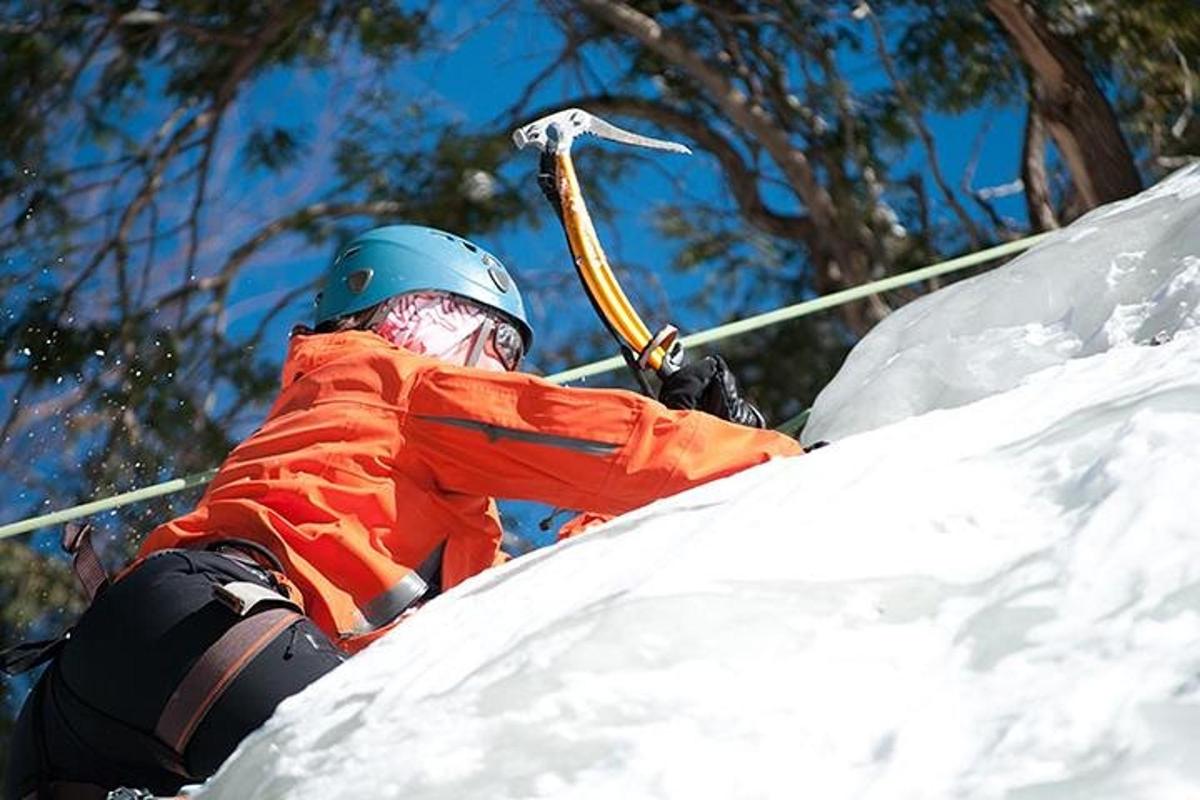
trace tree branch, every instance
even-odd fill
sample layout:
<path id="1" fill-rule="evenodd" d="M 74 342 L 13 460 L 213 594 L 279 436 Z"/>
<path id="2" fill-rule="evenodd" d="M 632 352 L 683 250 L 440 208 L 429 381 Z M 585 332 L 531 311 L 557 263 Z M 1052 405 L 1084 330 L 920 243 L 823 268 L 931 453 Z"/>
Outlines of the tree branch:
<path id="1" fill-rule="evenodd" d="M 869 278 L 872 247 L 869 234 L 857 220 L 840 214 L 830 194 L 821 183 L 805 152 L 794 146 L 788 134 L 762 106 L 753 102 L 718 69 L 711 65 L 681 38 L 666 30 L 651 17 L 618 0 L 571 0 L 574 4 L 593 18 L 630 37 L 694 82 L 730 123 L 761 144 L 805 208 L 814 225 L 816 246 L 809 252 L 821 266 L 817 271 L 818 277 L 840 285 L 856 283 Z M 884 310 L 876 304 L 871 312 L 863 314 L 861 304 L 845 310 L 847 323 L 860 333 L 869 328 Z"/>
<path id="2" fill-rule="evenodd" d="M 169 18 L 165 13 L 151 9 L 139 8 L 120 14 L 113 13 L 109 16 L 115 24 L 128 27 L 155 27 L 167 29 L 184 35 L 198 42 L 207 44 L 216 43 L 239 49 L 252 45 L 252 39 L 246 36 L 194 25 Z"/>
<path id="3" fill-rule="evenodd" d="M 818 181 L 804 153 L 795 148 L 762 107 L 749 102 L 745 94 L 731 84 L 720 71 L 708 64 L 683 42 L 665 30 L 655 20 L 624 3 L 613 0 L 573 0 L 587 13 L 640 42 L 644 46 L 681 70 L 707 92 L 711 100 L 736 124 L 754 136 L 770 154 L 797 193 L 804 201 L 817 227 L 833 230 L 837 219 L 830 198 Z"/>
<path id="4" fill-rule="evenodd" d="M 1035 231 L 1044 231 L 1057 229 L 1059 225 L 1054 209 L 1046 169 L 1046 135 L 1044 122 L 1035 104 L 1032 101 L 1029 105 L 1021 158 L 1021 173 L 1029 219 Z"/>
<path id="5" fill-rule="evenodd" d="M 1167 42 L 1177 59 L 1182 75 L 1181 79 L 1183 94 L 1183 110 L 1171 127 L 1171 134 L 1178 140 L 1182 140 L 1185 132 L 1195 113 L 1196 108 L 1194 82 L 1189 65 L 1188 59 L 1173 38 L 1168 38 Z"/>
<path id="6" fill-rule="evenodd" d="M 960 189 L 972 199 L 989 219 L 997 232 L 1005 233 L 1010 229 L 1000 214 L 983 191 L 975 189 L 973 185 L 978 164 L 982 155 L 985 141 L 991 127 L 991 119 L 987 118 L 984 122 L 974 141 L 970 157 L 964 171 L 960 185 Z"/>
<path id="7" fill-rule="evenodd" d="M 638 97 L 599 95 L 574 99 L 563 107 L 577 105 L 601 116 L 612 115 L 636 117 L 680 133 L 714 156 L 718 161 L 740 213 L 753 225 L 766 233 L 783 238 L 801 241 L 812 248 L 816 247 L 816 230 L 811 220 L 805 216 L 783 214 L 769 208 L 761 196 L 758 183 L 760 177 L 756 170 L 744 160 L 730 141 L 698 117 L 671 108 L 664 104 Z M 559 109 L 545 109 L 547 114 Z"/>
<path id="8" fill-rule="evenodd" d="M 1088 208 L 1135 194 L 1141 189 L 1141 181 L 1133 157 L 1112 107 L 1077 52 L 1064 40 L 1052 31 L 1038 9 L 1025 0 L 986 0 L 986 6 L 1006 32 L 1015 49 L 1032 74 L 1033 93 L 1037 107 L 1069 169 L 1083 203 Z"/>
<path id="9" fill-rule="evenodd" d="M 406 207 L 398 201 L 385 200 L 379 201 L 334 203 L 330 202 L 315 203 L 272 221 L 258 230 L 254 235 L 237 247 L 215 275 L 197 279 L 174 289 L 156 299 L 152 307 L 160 308 L 185 300 L 199 292 L 219 292 L 227 289 L 240 270 L 255 252 L 278 236 L 290 230 L 294 230 L 319 220 L 358 216 L 382 217 L 399 213 Z"/>
<path id="10" fill-rule="evenodd" d="M 881 23 L 868 1 L 862 0 L 855 9 L 854 16 L 869 21 L 881 63 L 898 96 L 921 143 L 935 183 L 965 232 L 973 249 L 980 249 L 982 242 L 982 236 L 974 221 L 960 203 L 945 179 L 942 172 L 933 136 L 923 119 L 921 110 L 898 73 L 887 47 L 884 31 Z"/>
<path id="11" fill-rule="evenodd" d="M 222 116 L 217 116 L 208 130 L 204 139 L 203 148 L 197 171 L 197 184 L 187 222 L 189 236 L 186 256 L 183 267 L 183 280 L 189 280 L 194 274 L 200 244 L 199 233 L 199 217 L 205 201 L 210 164 L 219 132 Z M 181 307 L 179 315 L 179 323 L 183 318 L 183 308 Z"/>
<path id="12" fill-rule="evenodd" d="M 265 51 L 284 29 L 287 16 L 276 3 L 272 16 L 254 36 L 251 45 L 240 56 L 214 95 L 209 107 L 174 132 L 165 147 L 155 156 L 139 191 L 121 215 L 114 234 L 100 247 L 86 266 L 65 288 L 61 296 L 60 313 L 69 307 L 75 293 L 112 252 L 115 256 L 115 268 L 120 281 L 128 255 L 128 239 L 134 222 L 161 187 L 164 174 L 168 166 L 184 147 L 186 141 L 196 132 L 215 123 L 236 94 L 238 88 Z M 161 135 L 178 116 L 178 108 L 158 130 Z"/>

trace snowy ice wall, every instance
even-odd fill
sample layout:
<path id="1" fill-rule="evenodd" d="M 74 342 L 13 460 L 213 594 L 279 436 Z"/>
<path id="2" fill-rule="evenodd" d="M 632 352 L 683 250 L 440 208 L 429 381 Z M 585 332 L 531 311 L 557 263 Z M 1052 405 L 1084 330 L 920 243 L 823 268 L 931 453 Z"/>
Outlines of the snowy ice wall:
<path id="1" fill-rule="evenodd" d="M 658 798 L 677 800 L 796 798 L 876 800 L 1183 800 L 1200 796 L 1200 531 L 1200 332 L 1189 332 L 1160 347 L 1130 347 L 1050 367 L 1012 391 L 845 439 L 808 456 L 777 461 L 646 507 L 576 540 L 526 556 L 437 598 L 392 634 L 283 705 L 264 729 L 249 738 L 202 793 L 201 800 L 488 800 Z"/>
<path id="2" fill-rule="evenodd" d="M 953 408 L 1012 388 L 1034 372 L 1070 359 L 1086 357 L 1123 345 L 1161 341 L 1200 323 L 1200 166 L 1185 168 L 1139 196 L 1097 209 L 1007 265 L 919 299 L 886 318 L 855 347 L 834 380 L 818 396 L 803 437 L 805 443 L 838 439 L 936 409 Z"/>
<path id="3" fill-rule="evenodd" d="M 982 280 L 931 298 L 898 329 L 916 347 L 958 358 L 962 384 L 985 397 L 851 436 L 804 457 L 777 461 L 648 506 L 585 536 L 516 560 L 440 596 L 383 640 L 285 704 L 200 793 L 201 800 L 635 798 L 800 798 L 1030 800 L 1170 800 L 1200 797 L 1200 429 L 1200 331 L 1192 330 L 1200 275 L 1194 261 L 1196 172 L 1121 207 L 1104 211 L 1030 258 L 1055 260 L 1053 277 L 1011 268 L 990 282 L 1033 307 L 993 310 L 978 298 L 942 320 L 976 331 L 952 339 L 920 317 L 971 299 Z M 880 358 L 873 369 L 915 397 L 913 412 L 937 405 L 914 374 Z M 1150 339 L 1163 330 L 1180 332 L 1161 346 L 1113 346 Z M 995 381 L 970 380 L 975 364 Z M 871 387 L 870 367 L 852 366 Z"/>

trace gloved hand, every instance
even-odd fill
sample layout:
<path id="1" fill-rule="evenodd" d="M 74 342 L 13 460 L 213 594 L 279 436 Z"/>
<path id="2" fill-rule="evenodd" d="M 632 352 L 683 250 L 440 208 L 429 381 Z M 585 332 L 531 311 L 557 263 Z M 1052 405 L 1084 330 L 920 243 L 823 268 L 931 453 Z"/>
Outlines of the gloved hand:
<path id="1" fill-rule="evenodd" d="M 689 363 L 663 380 L 658 399 L 669 408 L 684 410 L 700 410 L 731 422 L 757 428 L 766 428 L 766 420 L 760 411 L 740 395 L 735 378 L 722 357 L 718 355 L 710 355 L 698 361 Z"/>

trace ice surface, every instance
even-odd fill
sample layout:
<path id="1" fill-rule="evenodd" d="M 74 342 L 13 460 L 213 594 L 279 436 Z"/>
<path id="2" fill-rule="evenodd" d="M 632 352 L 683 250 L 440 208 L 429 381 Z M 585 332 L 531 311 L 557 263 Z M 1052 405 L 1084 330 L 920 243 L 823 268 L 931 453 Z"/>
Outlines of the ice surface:
<path id="1" fill-rule="evenodd" d="M 1097 209 L 1011 263 L 918 300 L 890 315 L 856 346 L 833 382 L 818 396 L 803 441 L 833 440 L 936 409 L 953 408 L 1014 387 L 1034 372 L 1070 359 L 1090 356 L 1116 347 L 1142 344 L 1196 327 L 1200 320 L 1200 172 L 1199 164 L 1181 171 L 1137 197 Z"/>
<path id="2" fill-rule="evenodd" d="M 1200 797 L 1200 454 L 1200 331 L 1195 331 L 1197 181 L 1197 172 L 1115 211 L 1105 210 L 989 281 L 972 280 L 899 315 L 846 369 L 870 390 L 872 373 L 907 403 L 909 418 L 884 427 L 865 400 L 833 430 L 871 429 L 800 458 L 781 460 L 643 508 L 577 540 L 518 559 L 438 598 L 389 636 L 292 700 L 242 746 L 201 794 L 203 800 L 381 798 L 852 798 L 1163 799 Z M 1177 334 L 1159 346 L 1134 346 L 1162 330 Z"/>

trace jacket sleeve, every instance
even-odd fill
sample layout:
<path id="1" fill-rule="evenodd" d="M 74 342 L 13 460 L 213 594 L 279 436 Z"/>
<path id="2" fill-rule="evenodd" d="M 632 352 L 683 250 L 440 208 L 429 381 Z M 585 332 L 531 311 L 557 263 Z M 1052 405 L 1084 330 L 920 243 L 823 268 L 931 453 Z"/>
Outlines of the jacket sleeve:
<path id="1" fill-rule="evenodd" d="M 616 514 L 779 456 L 801 454 L 801 446 L 783 434 L 735 425 L 699 411 L 673 411 L 651 399 L 623 390 L 566 388 L 527 374 L 506 374 L 449 366 L 421 369 L 411 391 L 403 433 L 408 455 L 423 461 L 441 490 L 539 501 L 561 507 Z"/>

